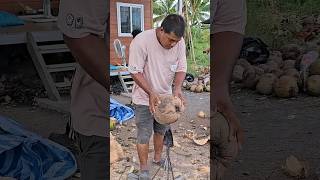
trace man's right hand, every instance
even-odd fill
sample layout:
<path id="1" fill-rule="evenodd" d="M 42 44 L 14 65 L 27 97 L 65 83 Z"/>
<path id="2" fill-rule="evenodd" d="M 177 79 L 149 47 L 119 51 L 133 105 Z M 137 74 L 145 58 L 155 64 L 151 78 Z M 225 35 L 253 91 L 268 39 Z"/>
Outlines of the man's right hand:
<path id="1" fill-rule="evenodd" d="M 155 106 L 161 103 L 159 97 L 159 95 L 157 93 L 153 92 L 152 91 L 149 95 L 149 109 L 152 114 L 155 112 Z"/>

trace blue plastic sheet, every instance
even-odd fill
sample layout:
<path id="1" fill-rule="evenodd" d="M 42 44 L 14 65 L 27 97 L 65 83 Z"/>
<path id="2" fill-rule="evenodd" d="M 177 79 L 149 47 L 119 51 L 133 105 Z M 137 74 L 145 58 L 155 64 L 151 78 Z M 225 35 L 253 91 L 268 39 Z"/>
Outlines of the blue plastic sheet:
<path id="1" fill-rule="evenodd" d="M 24 25 L 24 21 L 13 14 L 7 13 L 9 12 L 1 11 L 0 12 L 0 27 L 15 26 L 20 25 Z"/>
<path id="2" fill-rule="evenodd" d="M 0 176 L 11 177 L 21 180 L 59 180 L 68 178 L 75 172 L 77 167 L 75 158 L 71 152 L 66 148 L 58 144 L 46 139 L 26 130 L 18 123 L 8 118 L 0 116 Z"/>
<path id="3" fill-rule="evenodd" d="M 122 104 L 111 98 L 110 99 L 110 117 L 113 117 L 118 120 L 117 121 L 118 123 L 122 123 L 128 120 L 129 120 L 134 117 L 134 113 L 133 109 Z"/>

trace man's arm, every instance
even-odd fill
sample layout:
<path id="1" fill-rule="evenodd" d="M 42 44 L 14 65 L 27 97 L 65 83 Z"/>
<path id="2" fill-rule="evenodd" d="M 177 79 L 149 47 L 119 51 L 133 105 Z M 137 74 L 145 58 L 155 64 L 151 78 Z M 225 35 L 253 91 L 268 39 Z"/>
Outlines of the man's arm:
<path id="1" fill-rule="evenodd" d="M 185 102 L 185 100 L 183 96 L 182 95 L 182 90 L 181 88 L 186 75 L 186 73 L 184 72 L 176 72 L 175 76 L 174 83 L 173 95 L 179 97 L 183 102 L 184 104 Z"/>
<path id="2" fill-rule="evenodd" d="M 108 50 L 104 39 L 98 37 L 94 35 L 89 35 L 82 38 L 71 38 L 64 35 L 64 39 L 71 52 L 77 61 L 84 70 L 94 79 L 100 84 L 108 90 L 109 90 L 109 86 L 108 71 L 109 66 L 108 63 Z"/>
<path id="3" fill-rule="evenodd" d="M 216 109 L 224 115 L 229 122 L 232 130 L 231 135 L 237 135 L 238 140 L 240 144 L 243 142 L 243 133 L 241 128 L 240 130 L 240 123 L 235 112 L 229 93 L 229 86 L 233 68 L 235 63 L 238 58 L 242 44 L 243 40 L 243 35 L 235 32 L 220 32 L 211 35 L 211 49 L 215 49 L 212 53 L 212 57 L 213 61 L 212 66 L 213 71 L 212 82 L 215 84 L 212 87 L 212 96 L 213 94 L 212 104 L 217 106 L 213 108 Z"/>

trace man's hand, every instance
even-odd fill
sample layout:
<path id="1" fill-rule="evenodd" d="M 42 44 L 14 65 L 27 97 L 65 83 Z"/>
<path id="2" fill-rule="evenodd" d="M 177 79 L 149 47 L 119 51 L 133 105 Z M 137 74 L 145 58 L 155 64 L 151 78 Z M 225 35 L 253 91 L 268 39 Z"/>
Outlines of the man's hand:
<path id="1" fill-rule="evenodd" d="M 215 91 L 211 93 L 213 93 L 213 97 L 212 102 L 213 102 L 214 112 L 221 112 L 228 122 L 229 126 L 229 140 L 233 139 L 231 138 L 235 138 L 237 139 L 239 148 L 241 149 L 241 147 L 244 142 L 244 131 L 241 126 L 239 120 L 237 116 L 228 92 L 216 89 L 218 90 Z"/>
<path id="2" fill-rule="evenodd" d="M 183 95 L 181 88 L 176 88 L 178 89 L 174 89 L 173 94 L 174 98 L 175 97 L 181 98 L 180 99 L 185 107 L 186 105 L 186 100 Z"/>
<path id="3" fill-rule="evenodd" d="M 155 112 L 155 106 L 156 106 L 161 103 L 159 97 L 159 95 L 157 93 L 153 92 L 152 91 L 149 95 L 149 109 L 152 114 Z"/>

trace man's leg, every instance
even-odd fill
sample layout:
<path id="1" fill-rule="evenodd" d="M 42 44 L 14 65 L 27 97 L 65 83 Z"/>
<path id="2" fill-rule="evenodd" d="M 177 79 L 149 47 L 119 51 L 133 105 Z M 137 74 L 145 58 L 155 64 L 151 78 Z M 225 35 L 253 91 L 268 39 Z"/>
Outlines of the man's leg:
<path id="1" fill-rule="evenodd" d="M 109 143 L 109 138 L 105 137 L 93 136 L 85 136 L 76 132 L 75 134 L 76 136 L 76 141 L 78 145 L 80 150 L 79 157 L 79 161 L 81 177 L 81 180 L 104 180 L 109 178 L 109 168 L 110 166 L 108 162 L 109 160 L 109 153 L 108 147 Z"/>
<path id="2" fill-rule="evenodd" d="M 159 124 L 155 119 L 153 124 L 154 132 L 154 151 L 155 149 L 154 157 L 154 161 L 156 162 L 160 162 L 163 149 L 163 143 L 164 145 L 163 138 L 164 140 L 164 135 L 166 131 L 169 127 L 170 126 L 166 125 Z"/>
<path id="3" fill-rule="evenodd" d="M 135 118 L 137 129 L 137 148 L 140 164 L 140 169 L 141 171 L 146 170 L 148 170 L 148 166 L 147 163 L 148 159 L 149 141 L 152 134 L 153 122 L 153 118 L 148 106 L 139 105 L 135 105 Z"/>

